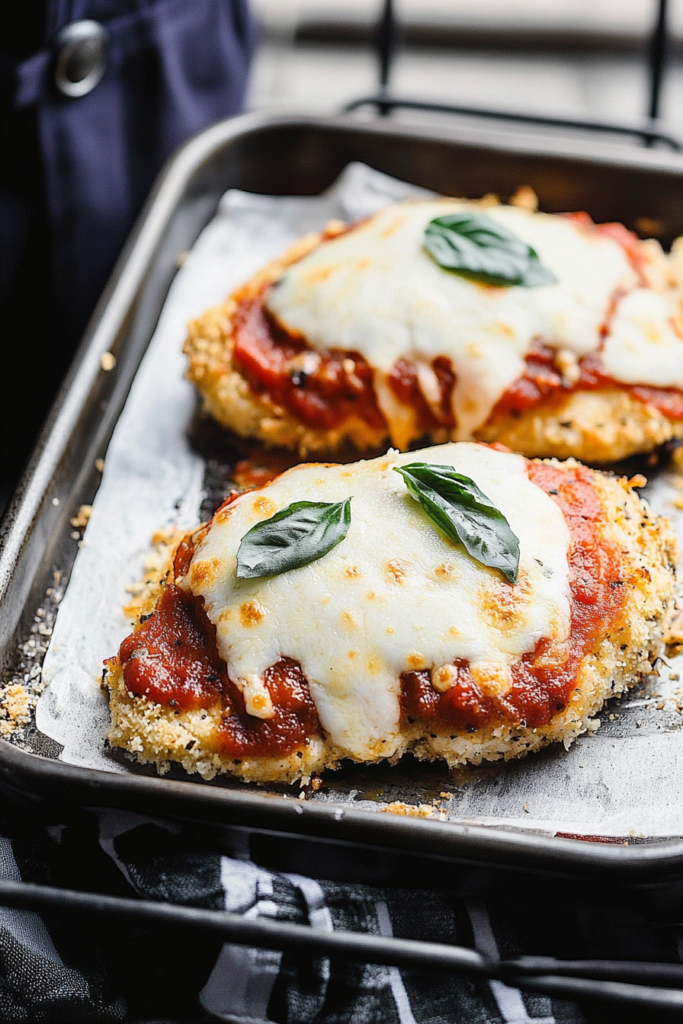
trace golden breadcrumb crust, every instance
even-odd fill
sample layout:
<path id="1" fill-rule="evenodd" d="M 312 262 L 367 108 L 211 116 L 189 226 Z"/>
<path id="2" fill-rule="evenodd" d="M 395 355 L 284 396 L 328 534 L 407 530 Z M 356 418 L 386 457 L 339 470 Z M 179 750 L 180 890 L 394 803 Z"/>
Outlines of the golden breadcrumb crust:
<path id="1" fill-rule="evenodd" d="M 345 230 L 342 222 L 333 222 L 322 232 L 306 236 L 256 274 L 221 305 L 212 308 L 190 323 L 183 351 L 188 357 L 187 377 L 198 387 L 208 412 L 224 426 L 245 437 L 254 437 L 270 445 L 297 450 L 302 457 L 315 452 L 333 453 L 349 442 L 361 453 L 385 446 L 389 438 L 387 430 L 373 428 L 359 418 L 352 418 L 331 430 L 304 425 L 265 393 L 256 394 L 233 364 L 232 318 L 239 301 L 258 295 L 265 284 L 277 280 L 288 265 L 298 261 L 323 241 Z M 669 420 L 653 406 L 632 398 L 628 391 L 615 387 L 592 391 L 579 391 L 552 398 L 525 412 L 495 413 L 475 435 L 476 440 L 497 441 L 528 457 L 576 458 L 590 463 L 611 462 L 651 450 L 671 439 L 683 437 L 683 423 Z M 671 255 L 667 257 L 654 238 L 641 242 L 647 284 L 659 291 L 672 290 L 683 297 L 683 238 L 674 243 Z M 448 429 L 440 428 L 420 438 L 422 445 L 450 440 Z"/>
<path id="2" fill-rule="evenodd" d="M 568 707 L 547 725 L 536 730 L 502 721 L 472 734 L 464 732 L 449 737 L 429 735 L 419 724 L 403 725 L 403 743 L 392 759 L 392 764 L 409 750 L 422 759 L 444 758 L 450 766 L 523 756 L 552 742 L 563 741 L 566 746 L 590 727 L 592 718 L 610 696 L 618 694 L 652 671 L 652 661 L 659 655 L 672 618 L 676 539 L 668 519 L 655 517 L 626 480 L 594 472 L 595 485 L 606 514 L 605 536 L 621 549 L 624 602 L 617 619 L 605 627 L 580 664 L 577 686 Z M 162 773 L 172 760 L 207 779 L 225 771 L 247 781 L 280 782 L 305 781 L 324 768 L 336 768 L 344 755 L 325 738 L 317 736 L 286 757 L 257 757 L 238 760 L 224 756 L 218 746 L 216 729 L 221 708 L 180 711 L 130 694 L 125 687 L 122 670 L 116 659 L 111 660 L 105 681 L 109 690 L 112 725 L 108 735 L 110 745 L 133 752 L 142 763 L 153 762 Z M 130 611 L 138 618 L 153 609 L 164 585 L 158 567 L 141 586 Z M 157 557 L 170 569 L 174 547 L 165 543 Z"/>
<path id="3" fill-rule="evenodd" d="M 683 437 L 683 423 L 669 420 L 653 406 L 633 398 L 627 391 L 616 387 L 597 391 L 577 391 L 559 399 L 551 399 L 531 410 L 517 415 L 511 412 L 494 414 L 477 434 L 477 439 L 490 443 L 496 441 L 526 456 L 565 458 L 572 457 L 591 463 L 615 462 L 640 452 L 647 452 L 670 440 Z"/>

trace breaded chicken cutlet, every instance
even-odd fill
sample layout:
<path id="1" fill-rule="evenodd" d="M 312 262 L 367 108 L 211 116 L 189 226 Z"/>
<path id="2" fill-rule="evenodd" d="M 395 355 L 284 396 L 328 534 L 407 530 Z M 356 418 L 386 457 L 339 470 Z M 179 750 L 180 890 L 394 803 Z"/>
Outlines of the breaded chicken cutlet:
<path id="1" fill-rule="evenodd" d="M 413 442 L 480 439 L 500 442 L 530 457 L 575 457 L 592 463 L 618 460 L 683 436 L 683 249 L 677 245 L 667 257 L 655 240 L 642 241 L 620 224 L 594 224 L 586 214 L 550 215 L 505 205 L 486 207 L 455 199 L 402 202 L 348 227 L 337 221 L 320 234 L 308 236 L 248 281 L 225 302 L 191 323 L 185 346 L 189 379 L 196 384 L 212 417 L 239 434 L 305 452 L 333 452 L 349 441 L 362 453 L 390 443 L 404 451 Z"/>
<path id="2" fill-rule="evenodd" d="M 655 517 L 628 481 L 585 468 L 577 462 L 535 461 L 488 445 L 463 442 L 346 465 L 304 464 L 282 474 L 265 487 L 230 496 L 207 524 L 182 539 L 168 559 L 168 566 L 135 601 L 136 626 L 105 671 L 112 716 L 109 742 L 165 769 L 172 760 L 207 779 L 226 771 L 250 782 L 292 782 L 350 759 L 357 762 L 396 761 L 406 752 L 454 765 L 520 757 L 556 741 L 573 742 L 609 697 L 621 692 L 651 670 L 671 618 L 676 541 L 667 520 Z"/>

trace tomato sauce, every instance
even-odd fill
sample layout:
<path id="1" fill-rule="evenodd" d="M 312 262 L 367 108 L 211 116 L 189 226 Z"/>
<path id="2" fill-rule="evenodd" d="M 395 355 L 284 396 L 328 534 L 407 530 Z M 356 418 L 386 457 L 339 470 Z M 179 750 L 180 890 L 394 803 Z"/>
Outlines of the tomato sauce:
<path id="1" fill-rule="evenodd" d="M 350 352 L 331 352 L 323 355 L 312 351 L 303 340 L 287 333 L 268 314 L 264 305 L 265 291 L 258 295 L 241 301 L 233 318 L 234 364 L 244 375 L 255 393 L 267 392 L 275 403 L 282 406 L 303 423 L 326 429 L 333 429 L 350 418 L 358 417 L 377 429 L 383 429 L 384 420 L 378 408 L 373 385 L 373 370 L 361 355 Z"/>
<path id="2" fill-rule="evenodd" d="M 439 404 L 432 405 L 427 402 L 420 387 L 417 370 L 414 364 L 405 359 L 398 360 L 390 373 L 388 383 L 394 393 L 401 402 L 417 411 L 419 427 L 425 432 L 440 427 L 450 427 L 454 425 L 451 399 L 455 378 L 450 361 L 444 357 L 437 357 L 431 365 L 438 383 L 440 394 Z"/>
<path id="3" fill-rule="evenodd" d="M 435 734 L 448 735 L 450 731 L 472 732 L 501 719 L 519 727 L 537 728 L 548 724 L 554 716 L 565 710 L 576 687 L 580 662 L 603 629 L 613 622 L 623 604 L 624 593 L 618 548 L 606 540 L 599 530 L 606 517 L 591 481 L 591 472 L 584 467 L 558 469 L 549 465 L 527 462 L 527 471 L 531 480 L 549 494 L 562 510 L 572 536 L 569 559 L 572 612 L 570 639 L 566 644 L 556 645 L 543 638 L 532 653 L 526 655 L 512 667 L 512 688 L 502 696 L 487 696 L 476 683 L 466 662 L 456 662 L 457 676 L 454 686 L 443 695 L 433 688 L 429 671 L 405 672 L 401 678 L 401 707 L 404 718 L 412 722 L 418 721 Z"/>
<path id="4" fill-rule="evenodd" d="M 194 598 L 174 584 L 167 584 L 155 609 L 121 645 L 118 656 L 123 669 L 125 685 L 130 693 L 181 711 L 220 708 L 219 748 L 226 757 L 284 756 L 304 745 L 307 739 L 320 733 L 318 716 L 301 668 L 293 659 L 284 658 L 266 670 L 263 680 L 270 695 L 275 714 L 269 719 L 256 718 L 247 713 L 242 693 L 227 674 L 225 663 L 218 652 L 215 628 L 206 615 L 201 600 Z M 187 537 L 178 548 L 174 567 L 176 576 L 183 574 L 191 560 L 194 543 Z"/>
<path id="5" fill-rule="evenodd" d="M 493 414 L 528 411 L 538 406 L 544 401 L 565 396 L 576 391 L 597 390 L 616 388 L 623 390 L 639 401 L 652 406 L 669 419 L 675 421 L 683 420 L 683 392 L 677 389 L 635 385 L 626 385 L 610 377 L 605 373 L 599 352 L 591 353 L 579 362 L 580 377 L 573 385 L 567 383 L 555 365 L 553 349 L 539 342 L 534 342 L 526 358 L 525 372 L 508 390 L 495 406 Z"/>

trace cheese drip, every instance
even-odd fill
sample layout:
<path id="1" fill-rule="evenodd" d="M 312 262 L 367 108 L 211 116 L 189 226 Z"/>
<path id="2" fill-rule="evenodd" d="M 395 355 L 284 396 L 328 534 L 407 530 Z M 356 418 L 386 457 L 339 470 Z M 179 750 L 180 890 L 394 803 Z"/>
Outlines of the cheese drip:
<path id="1" fill-rule="evenodd" d="M 462 201 L 440 200 L 406 203 L 387 208 L 340 237 L 328 241 L 288 268 L 267 298 L 268 309 L 288 331 L 304 336 L 310 345 L 321 350 L 339 349 L 359 352 L 375 370 L 378 383 L 401 358 L 430 364 L 437 356 L 449 357 L 457 378 L 452 397 L 456 439 L 467 439 L 486 422 L 499 399 L 524 372 L 525 357 L 534 338 L 580 357 L 600 347 L 601 332 L 617 290 L 631 291 L 639 281 L 621 245 L 605 235 L 561 216 L 532 213 L 504 205 L 485 210 L 486 214 L 531 245 L 556 277 L 558 283 L 536 287 L 493 287 L 473 282 L 441 268 L 424 248 L 424 229 L 432 218 L 468 207 Z M 384 386 L 376 385 L 378 399 L 395 443 L 404 446 L 411 428 Z M 622 362 L 617 358 L 614 368 L 618 377 Z"/>
<path id="2" fill-rule="evenodd" d="M 510 682 L 510 666 L 545 636 L 561 642 L 569 637 L 571 616 L 568 565 L 569 531 L 554 500 L 528 479 L 523 457 L 464 442 L 340 466 L 302 465 L 287 472 L 261 491 L 243 494 L 217 516 L 197 548 L 183 586 L 204 599 L 207 614 L 216 627 L 218 647 L 231 676 L 246 693 L 253 692 L 266 669 L 284 656 L 300 662 L 322 724 L 332 741 L 347 755 L 364 761 L 391 755 L 399 743 L 400 673 L 413 669 L 430 669 L 437 672 L 457 659 L 468 659 L 480 684 L 500 694 Z M 448 465 L 471 477 L 507 518 L 521 545 L 519 584 L 513 587 L 495 570 L 481 566 L 433 525 L 392 467 L 417 460 Z M 242 537 L 253 525 L 298 500 L 337 502 L 350 496 L 352 520 L 346 539 L 320 560 L 276 577 L 238 580 L 235 573 L 237 551 Z"/>

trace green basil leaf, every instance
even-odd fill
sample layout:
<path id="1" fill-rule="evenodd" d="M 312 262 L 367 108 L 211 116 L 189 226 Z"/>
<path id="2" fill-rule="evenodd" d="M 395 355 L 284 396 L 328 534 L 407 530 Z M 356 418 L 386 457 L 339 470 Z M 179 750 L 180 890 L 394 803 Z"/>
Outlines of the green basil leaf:
<path id="1" fill-rule="evenodd" d="M 450 539 L 463 545 L 469 555 L 482 564 L 497 569 L 513 584 L 517 582 L 519 566 L 519 542 L 505 517 L 470 478 L 444 465 L 435 465 L 417 462 L 394 468 L 404 479 L 409 492 L 420 504 L 429 517 Z"/>
<path id="2" fill-rule="evenodd" d="M 516 285 L 530 287 L 553 283 L 557 280 L 554 274 L 541 263 L 535 250 L 521 239 L 489 217 L 477 211 L 465 211 L 443 215 L 432 220 L 425 229 L 424 243 L 427 250 L 442 268 L 474 280 L 493 285 L 504 286 Z"/>
<path id="3" fill-rule="evenodd" d="M 255 525 L 242 537 L 237 557 L 237 577 L 241 579 L 274 576 L 306 565 L 321 558 L 345 538 L 351 523 L 350 498 L 337 504 L 301 501 L 293 503 L 270 518 Z"/>

